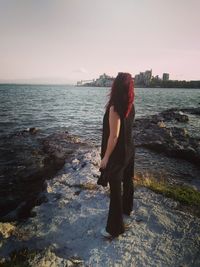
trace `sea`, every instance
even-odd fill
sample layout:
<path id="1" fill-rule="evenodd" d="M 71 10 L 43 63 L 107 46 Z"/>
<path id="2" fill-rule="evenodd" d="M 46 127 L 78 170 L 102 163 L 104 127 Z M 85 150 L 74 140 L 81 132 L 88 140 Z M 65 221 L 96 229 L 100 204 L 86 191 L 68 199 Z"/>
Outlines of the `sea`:
<path id="1" fill-rule="evenodd" d="M 97 144 L 100 142 L 101 136 L 99 131 L 102 127 L 102 121 L 105 105 L 107 102 L 110 88 L 100 87 L 79 87 L 71 85 L 13 85 L 9 84 L 5 85 L 0 85 L 0 136 L 16 132 L 31 127 L 37 127 L 47 133 L 54 132 L 61 129 L 66 129 L 72 134 L 77 135 L 85 141 L 89 140 Z M 180 108 L 197 107 L 200 105 L 200 89 L 146 88 L 135 88 L 135 100 L 136 118 L 161 112 L 163 110 L 176 107 Z M 196 116 L 190 115 L 190 123 L 183 126 L 188 128 L 190 133 L 195 136 L 199 136 L 200 122 Z"/>

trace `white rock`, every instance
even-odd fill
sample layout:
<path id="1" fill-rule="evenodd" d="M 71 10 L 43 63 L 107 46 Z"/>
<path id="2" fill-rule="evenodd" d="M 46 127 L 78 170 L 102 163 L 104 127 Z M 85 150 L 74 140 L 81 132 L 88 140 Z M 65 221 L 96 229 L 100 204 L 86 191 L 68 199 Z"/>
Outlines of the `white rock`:
<path id="1" fill-rule="evenodd" d="M 98 168 L 97 163 L 100 159 L 99 150 L 94 148 L 91 152 L 86 152 L 80 151 L 70 165 L 66 165 L 53 180 L 48 180 L 47 196 L 49 201 L 34 208 L 37 212 L 37 217 L 29 218 L 26 222 L 19 224 L 18 229 L 22 232 L 29 233 L 26 243 L 26 247 L 44 249 L 52 245 L 51 250 L 53 251 L 41 255 L 40 260 L 32 260 L 32 266 L 41 266 L 39 264 L 49 264 L 49 266 L 73 266 L 72 258 L 78 261 L 80 266 L 146 266 L 150 267 L 159 266 L 181 266 L 185 263 L 196 261 L 194 266 L 198 266 L 200 259 L 199 253 L 200 219 L 192 215 L 174 209 L 175 202 L 160 195 L 159 196 L 150 190 L 145 188 L 136 188 L 134 196 L 134 213 L 131 217 L 133 221 L 131 228 L 118 238 L 111 241 L 103 239 L 99 231 L 106 225 L 109 205 L 109 187 L 105 188 L 98 186 L 92 190 L 86 190 L 86 184 L 96 185 L 97 179 L 94 174 L 98 173 Z M 0 252 L 0 257 L 6 257 L 10 250 L 7 248 L 13 248 L 20 247 L 21 243 L 16 236 L 15 240 L 7 238 L 3 240 Z M 83 162 L 88 162 L 84 167 L 76 170 L 69 166 L 81 166 Z M 61 196 L 53 201 L 56 194 Z"/>

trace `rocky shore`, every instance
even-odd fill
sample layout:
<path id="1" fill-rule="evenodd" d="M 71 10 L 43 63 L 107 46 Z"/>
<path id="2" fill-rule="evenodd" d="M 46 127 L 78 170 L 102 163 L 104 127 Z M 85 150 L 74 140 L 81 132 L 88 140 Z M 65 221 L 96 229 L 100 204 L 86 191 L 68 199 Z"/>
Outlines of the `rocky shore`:
<path id="1" fill-rule="evenodd" d="M 83 150 L 79 149 L 76 154 L 53 179 L 47 181 L 46 201 L 39 206 L 34 207 L 33 211 L 35 215 L 24 222 L 2 223 L 0 226 L 1 237 L 0 246 L 1 246 L 0 255 L 2 266 L 11 251 L 15 250 L 19 251 L 24 248 L 35 251 L 40 251 L 30 258 L 27 255 L 27 261 L 29 265 L 34 267 L 53 266 L 59 267 L 80 265 L 77 266 L 135 266 L 139 267 L 150 266 L 168 266 L 172 267 L 181 266 L 196 267 L 200 265 L 200 256 L 199 252 L 200 242 L 200 218 L 194 216 L 186 212 L 179 210 L 177 202 L 159 195 L 144 187 L 135 187 L 134 200 L 134 212 L 131 216 L 132 220 L 131 228 L 118 238 L 111 240 L 107 240 L 102 237 L 100 233 L 101 228 L 105 226 L 106 222 L 109 203 L 109 188 L 104 188 L 96 184 L 99 173 L 98 167 L 100 160 L 98 149 L 95 148 L 87 150 Z"/>
<path id="2" fill-rule="evenodd" d="M 175 126 L 167 127 L 167 122 L 174 122 L 175 125 L 182 123 L 186 123 L 190 120 L 187 114 L 182 112 L 183 110 L 193 114 L 200 115 L 200 109 L 194 109 L 193 108 L 180 110 L 181 109 L 171 109 L 161 112 L 161 113 L 144 118 L 136 119 L 134 127 L 134 138 L 136 147 L 143 147 L 161 153 L 163 153 L 170 157 L 180 158 L 190 162 L 194 164 L 198 167 L 200 167 L 200 138 L 194 138 L 189 135 L 188 131 L 184 128 Z"/>
<path id="3" fill-rule="evenodd" d="M 41 129 L 33 128 L 28 129 L 17 132 L 4 139 L 4 145 L 1 149 L 1 157 L 3 161 L 0 165 L 1 170 L 0 183 L 0 221 L 10 221 L 23 219 L 31 216 L 31 208 L 42 203 L 45 199 L 43 192 L 46 187 L 46 180 L 52 178 L 63 166 L 65 162 L 70 161 L 77 149 L 89 147 L 89 144 L 84 143 L 77 137 L 72 135 L 67 132 L 58 132 L 44 136 Z M 192 137 L 184 126 L 189 123 L 189 113 L 199 117 L 200 113 L 200 108 L 187 108 L 181 109 L 173 108 L 148 117 L 135 119 L 134 128 L 134 136 L 136 151 L 136 172 L 143 175 L 145 171 L 156 169 L 153 175 L 157 175 L 158 169 L 169 169 L 171 173 L 167 173 L 168 178 L 172 180 L 171 176 L 174 176 L 174 181 L 182 180 L 186 179 L 190 184 L 193 180 L 193 184 L 200 190 L 200 137 Z"/>
<path id="4" fill-rule="evenodd" d="M 45 136 L 42 134 L 41 130 L 34 128 L 30 128 L 16 133 L 4 138 L 5 142 L 3 147 L 1 156 L 4 160 L 1 165 L 0 190 L 0 221 L 10 221 L 23 219 L 29 217 L 31 214 L 31 210 L 33 206 L 38 205 L 44 200 L 43 192 L 46 187 L 46 180 L 51 178 L 62 168 L 66 161 L 70 160 L 73 154 L 76 150 L 84 145 L 78 137 L 71 135 L 67 132 L 59 132 Z"/>
<path id="5" fill-rule="evenodd" d="M 80 139 L 65 132 L 59 132 L 44 136 L 41 130 L 33 128 L 14 133 L 8 140 L 2 155 L 8 159 L 1 176 L 0 199 L 0 215 L 2 223 L 0 223 L 0 265 L 4 266 L 4 262 L 11 257 L 11 252 L 26 249 L 34 252 L 34 256 L 27 255 L 26 260 L 30 266 L 73 266 L 77 264 L 81 266 L 170 266 L 200 266 L 199 250 L 200 244 L 200 218 L 192 214 L 187 210 L 180 209 L 180 203 L 156 193 L 147 188 L 135 185 L 134 202 L 134 212 L 132 216 L 132 227 L 116 240 L 104 240 L 100 234 L 100 230 L 106 223 L 109 201 L 109 188 L 103 188 L 96 183 L 99 174 L 100 148 L 84 143 Z M 200 173 L 200 138 L 190 134 L 185 127 L 190 121 L 190 114 L 200 116 L 200 108 L 192 108 L 178 109 L 174 108 L 143 118 L 136 118 L 134 126 L 134 137 L 136 149 L 136 177 L 140 173 L 144 174 L 145 168 L 153 169 L 154 162 L 157 173 L 161 167 L 161 159 L 165 169 L 173 168 L 183 176 L 182 184 L 195 180 L 198 189 Z M 9 185 L 2 182 L 5 177 L 9 178 Z M 180 182 L 176 178 L 171 182 L 175 183 Z M 190 179 L 184 180 L 186 175 L 190 175 Z"/>
<path id="6" fill-rule="evenodd" d="M 152 176 L 158 179 L 167 179 L 170 183 L 191 185 L 200 191 L 200 136 L 198 132 L 193 132 L 191 126 L 190 120 L 193 120 L 193 116 L 199 116 L 199 108 L 188 108 L 182 109 L 172 108 L 159 113 L 141 118 L 136 118 L 134 126 L 134 137 L 136 150 L 135 169 L 137 175 L 144 176 Z"/>

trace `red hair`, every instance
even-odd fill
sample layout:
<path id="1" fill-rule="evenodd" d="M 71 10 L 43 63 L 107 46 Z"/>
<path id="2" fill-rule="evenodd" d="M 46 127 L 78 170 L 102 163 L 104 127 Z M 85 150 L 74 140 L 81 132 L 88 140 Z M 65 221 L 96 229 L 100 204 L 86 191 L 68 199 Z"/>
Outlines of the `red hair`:
<path id="1" fill-rule="evenodd" d="M 114 110 L 120 115 L 124 117 L 128 116 L 133 104 L 134 100 L 134 83 L 131 74 L 127 73 L 119 72 L 117 76 L 113 82 L 109 96 L 110 96 L 110 98 L 106 106 L 108 108 L 113 105 L 114 106 Z"/>

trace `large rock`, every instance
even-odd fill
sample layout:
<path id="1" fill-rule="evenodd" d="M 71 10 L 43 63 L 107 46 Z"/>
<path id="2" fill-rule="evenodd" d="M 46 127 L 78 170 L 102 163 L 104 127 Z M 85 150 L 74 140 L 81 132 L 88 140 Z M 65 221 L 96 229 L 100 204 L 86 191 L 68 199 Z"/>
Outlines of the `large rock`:
<path id="1" fill-rule="evenodd" d="M 197 108 L 186 108 L 180 110 L 183 112 L 184 112 L 196 115 L 200 115 L 200 107 L 195 107 Z"/>
<path id="2" fill-rule="evenodd" d="M 200 138 L 196 138 L 190 137 L 188 131 L 184 128 L 175 126 L 167 127 L 165 122 L 174 122 L 172 121 L 187 122 L 189 117 L 181 111 L 177 109 L 169 109 L 158 114 L 143 118 L 136 119 L 134 126 L 134 133 L 135 145 L 138 147 L 144 147 L 160 153 L 164 153 L 168 156 L 173 157 L 184 159 L 195 164 L 195 165 L 200 166 Z M 193 111 L 190 109 L 191 113 Z"/>
<path id="3" fill-rule="evenodd" d="M 2 175 L 0 181 L 0 220 L 5 221 L 10 221 L 28 217 L 33 206 L 37 205 L 41 200 L 43 198 L 42 193 L 46 187 L 45 180 L 54 176 L 58 170 L 62 168 L 66 160 L 69 160 L 72 155 L 82 144 L 80 140 L 75 136 L 70 135 L 68 132 L 59 132 L 46 136 L 42 134 L 42 132 L 35 128 L 27 129 L 8 136 L 4 137 L 4 149 L 2 149 L 1 160 L 1 164 L 0 166 Z"/>
<path id="4" fill-rule="evenodd" d="M 160 115 L 165 119 L 163 120 L 169 121 L 173 120 L 181 122 L 188 122 L 189 120 L 188 115 L 184 114 L 181 110 L 175 109 L 169 109 L 167 110 L 166 110 L 160 113 Z"/>

